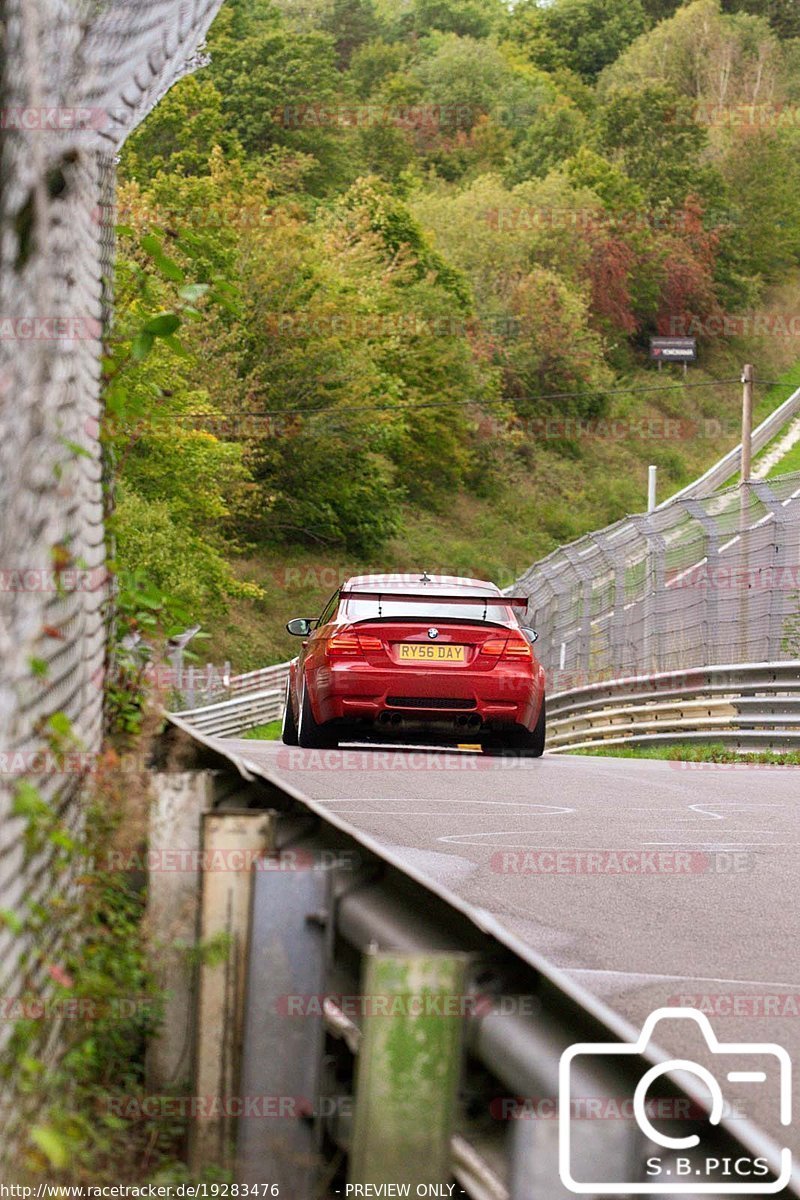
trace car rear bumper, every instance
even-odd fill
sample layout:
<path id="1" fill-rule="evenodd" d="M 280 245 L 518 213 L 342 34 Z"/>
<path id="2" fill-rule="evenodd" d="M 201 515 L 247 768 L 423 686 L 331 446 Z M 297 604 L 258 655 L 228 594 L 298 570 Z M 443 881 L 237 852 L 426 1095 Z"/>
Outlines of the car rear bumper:
<path id="1" fill-rule="evenodd" d="M 424 665 L 419 668 L 388 669 L 360 663 L 339 663 L 321 667 L 309 675 L 309 688 L 316 720 L 418 728 L 447 726 L 475 731 L 515 725 L 533 729 L 538 718 L 544 691 L 544 671 L 538 666 L 498 663 L 491 671 L 477 672 Z"/>

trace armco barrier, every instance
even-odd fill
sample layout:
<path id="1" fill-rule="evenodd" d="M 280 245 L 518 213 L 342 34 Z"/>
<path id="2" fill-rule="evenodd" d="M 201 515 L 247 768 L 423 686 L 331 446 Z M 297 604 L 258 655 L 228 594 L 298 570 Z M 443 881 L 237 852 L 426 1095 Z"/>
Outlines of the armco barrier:
<path id="1" fill-rule="evenodd" d="M 781 750 L 800 746 L 800 659 L 784 662 L 709 666 L 605 681 L 548 694 L 548 752 L 632 745 L 716 742 L 736 748 Z M 231 679 L 233 698 L 177 715 L 201 733 L 222 737 L 234 736 L 260 724 L 282 718 L 288 674 L 288 663 Z M 237 690 L 255 685 L 258 676 L 265 685 L 237 696 Z"/>
<path id="2" fill-rule="evenodd" d="M 548 701 L 548 748 L 549 752 L 642 745 L 715 742 L 743 750 L 800 748 L 800 660 L 786 662 L 711 666 L 601 682 L 551 695 Z"/>
<path id="3" fill-rule="evenodd" d="M 198 1049 L 186 1092 L 207 1102 L 195 1133 L 192 1169 L 228 1165 L 239 1184 L 270 1183 L 295 1200 L 311 1200 L 345 1155 L 349 1194 L 379 1194 L 364 1187 L 391 1179 L 398 1195 L 448 1196 L 453 1177 L 473 1200 L 551 1200 L 569 1194 L 560 1182 L 557 1136 L 573 1118 L 568 1154 L 574 1176 L 619 1184 L 591 1195 L 642 1192 L 657 1150 L 631 1118 L 630 1097 L 646 1071 L 666 1058 L 660 1049 L 484 909 L 476 909 L 449 887 L 286 781 L 172 718 L 214 770 L 188 772 L 202 785 L 187 789 L 186 776 L 157 775 L 171 810 L 178 787 L 205 797 L 206 812 L 195 811 L 199 898 L 219 888 L 219 846 L 238 857 L 220 876 L 228 902 L 215 914 L 230 935 L 226 960 L 205 967 L 198 993 L 222 1004 L 227 1037 L 211 1038 L 191 995 L 168 997 L 166 1015 Z M 741 1112 L 724 1113 L 719 1124 L 708 1124 L 709 1092 L 688 1073 L 669 1073 L 651 1081 L 647 1102 L 660 1105 L 655 1120 L 668 1136 L 703 1134 L 699 1148 L 682 1151 L 694 1177 L 704 1164 L 757 1156 L 783 1177 L 782 1196 L 800 1196 L 790 1156 Z M 577 1043 L 628 1043 L 631 1051 L 583 1058 L 566 1108 L 558 1100 L 566 1079 L 562 1054 Z M 232 1111 L 231 1101 L 247 1098 L 270 1103 L 269 1112 Z M 692 1020 L 685 1010 L 666 1009 L 649 1018 L 644 1031 L 659 1030 L 654 1018 Z M 162 872 L 159 887 L 177 887 L 182 882 Z M 726 1196 L 744 1189 L 717 1181 Z M 238 1096 L 227 1090 L 239 1079 Z"/>
<path id="4" fill-rule="evenodd" d="M 282 718 L 285 698 L 285 685 L 279 686 L 177 714 L 200 732 L 222 737 L 237 735 L 255 727 Z"/>

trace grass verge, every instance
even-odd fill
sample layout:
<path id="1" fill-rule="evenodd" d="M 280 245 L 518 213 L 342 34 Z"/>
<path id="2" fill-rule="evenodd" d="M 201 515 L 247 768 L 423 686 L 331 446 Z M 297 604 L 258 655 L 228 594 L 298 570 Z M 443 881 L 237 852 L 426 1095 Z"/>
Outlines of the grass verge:
<path id="1" fill-rule="evenodd" d="M 578 756 L 609 757 L 635 759 L 652 759 L 668 761 L 683 761 L 703 763 L 723 763 L 752 764 L 779 766 L 800 766 L 800 750 L 781 753 L 769 751 L 741 753 L 719 744 L 706 744 L 698 746 L 677 744 L 653 746 L 628 746 L 569 751 L 569 755 Z"/>
<path id="2" fill-rule="evenodd" d="M 259 725 L 241 734 L 241 738 L 256 740 L 279 740 L 281 735 L 281 721 L 275 721 Z"/>

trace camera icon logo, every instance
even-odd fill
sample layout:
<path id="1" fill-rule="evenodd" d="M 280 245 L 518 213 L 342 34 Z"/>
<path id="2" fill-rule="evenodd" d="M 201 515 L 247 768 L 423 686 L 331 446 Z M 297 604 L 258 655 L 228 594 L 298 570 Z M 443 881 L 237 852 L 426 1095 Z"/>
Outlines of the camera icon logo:
<path id="1" fill-rule="evenodd" d="M 699 1028 L 712 1055 L 720 1057 L 720 1077 L 735 1085 L 758 1085 L 776 1088 L 780 1125 L 791 1125 L 792 1095 L 791 1091 L 792 1065 L 788 1052 L 776 1043 L 720 1043 L 706 1015 L 690 1008 L 659 1008 L 646 1019 L 636 1043 L 576 1043 L 561 1055 L 559 1071 L 559 1172 L 563 1185 L 572 1193 L 596 1196 L 611 1195 L 773 1195 L 785 1188 L 792 1176 L 792 1151 L 787 1147 L 781 1148 L 779 1178 L 764 1179 L 773 1173 L 766 1159 L 743 1155 L 737 1159 L 703 1156 L 700 1137 L 694 1133 L 680 1137 L 666 1134 L 655 1127 L 648 1112 L 648 1091 L 661 1076 L 673 1072 L 691 1073 L 701 1081 L 711 1098 L 707 1122 L 719 1126 L 725 1110 L 725 1099 L 717 1076 L 704 1066 L 688 1059 L 672 1059 L 657 1063 L 642 1074 L 635 1089 L 630 1108 L 635 1122 L 645 1139 L 664 1151 L 663 1157 L 647 1157 L 646 1166 L 647 1181 L 608 1180 L 590 1181 L 577 1179 L 572 1119 L 575 1100 L 573 1084 L 579 1074 L 593 1063 L 607 1074 L 614 1066 L 614 1061 L 642 1054 L 654 1039 L 654 1031 L 661 1020 L 693 1021 Z M 740 1061 L 744 1057 L 757 1057 L 760 1069 L 766 1057 L 774 1068 L 772 1075 L 764 1069 L 744 1070 Z M 724 1060 L 733 1055 L 737 1063 Z"/>

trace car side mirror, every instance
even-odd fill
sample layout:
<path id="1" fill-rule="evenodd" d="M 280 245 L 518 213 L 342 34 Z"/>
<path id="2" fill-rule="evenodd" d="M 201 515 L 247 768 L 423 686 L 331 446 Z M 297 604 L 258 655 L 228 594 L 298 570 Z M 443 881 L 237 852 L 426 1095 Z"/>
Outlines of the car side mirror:
<path id="1" fill-rule="evenodd" d="M 287 631 L 293 636 L 306 637 L 311 633 L 312 618 L 295 618 L 288 622 L 286 626 Z"/>
<path id="2" fill-rule="evenodd" d="M 532 644 L 538 640 L 538 635 L 537 631 L 529 627 L 523 627 L 524 632 L 526 636 Z"/>

